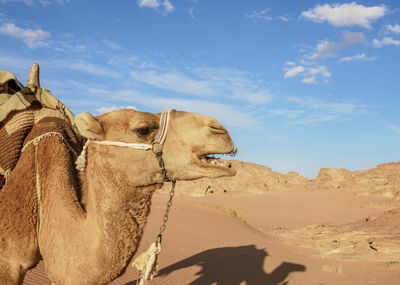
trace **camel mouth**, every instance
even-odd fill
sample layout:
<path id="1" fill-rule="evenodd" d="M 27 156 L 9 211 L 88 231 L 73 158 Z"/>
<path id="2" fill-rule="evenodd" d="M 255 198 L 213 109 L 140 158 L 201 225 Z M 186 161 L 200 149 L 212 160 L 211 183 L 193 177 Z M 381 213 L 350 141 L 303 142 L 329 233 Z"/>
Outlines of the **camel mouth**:
<path id="1" fill-rule="evenodd" d="M 198 156 L 198 158 L 201 164 L 207 165 L 210 166 L 217 166 L 227 168 L 232 168 L 232 163 L 231 163 L 228 161 L 223 160 L 218 157 L 214 156 L 216 155 L 220 155 L 215 153 L 216 154 L 210 154 Z"/>

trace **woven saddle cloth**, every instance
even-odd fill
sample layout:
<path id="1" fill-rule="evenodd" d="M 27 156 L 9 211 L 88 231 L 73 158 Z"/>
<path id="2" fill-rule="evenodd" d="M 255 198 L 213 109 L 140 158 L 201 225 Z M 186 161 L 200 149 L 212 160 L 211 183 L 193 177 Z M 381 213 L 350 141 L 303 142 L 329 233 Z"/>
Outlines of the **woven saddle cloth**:
<path id="1" fill-rule="evenodd" d="M 43 128 L 40 128 L 42 133 L 49 131 L 58 131 L 65 135 L 65 139 L 71 139 L 72 145 L 79 149 L 80 142 L 74 131 L 74 116 L 72 112 L 46 89 L 42 88 L 37 88 L 33 90 L 24 87 L 11 73 L 4 71 L 0 71 L 0 180 L 6 178 L 10 175 L 20 156 L 22 148 L 26 142 L 31 137 L 30 133 L 33 127 L 39 123 L 45 123 Z M 0 190 L 2 183 L 0 182 Z"/>

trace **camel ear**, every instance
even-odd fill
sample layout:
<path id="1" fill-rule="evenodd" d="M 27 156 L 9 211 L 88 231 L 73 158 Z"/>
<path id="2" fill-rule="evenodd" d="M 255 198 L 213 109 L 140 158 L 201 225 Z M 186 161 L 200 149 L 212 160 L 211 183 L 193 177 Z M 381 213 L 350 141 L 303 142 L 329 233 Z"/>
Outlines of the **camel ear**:
<path id="1" fill-rule="evenodd" d="M 87 138 L 92 139 L 100 139 L 104 133 L 103 127 L 99 121 L 89 113 L 85 112 L 78 114 L 75 118 L 75 123 L 78 130 L 81 135 Z"/>

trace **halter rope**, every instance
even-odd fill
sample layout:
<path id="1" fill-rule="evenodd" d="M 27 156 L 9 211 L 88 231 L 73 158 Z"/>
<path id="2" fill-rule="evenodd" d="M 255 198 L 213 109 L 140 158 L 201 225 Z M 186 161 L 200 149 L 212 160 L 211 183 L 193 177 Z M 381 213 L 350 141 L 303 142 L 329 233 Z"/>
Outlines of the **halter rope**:
<path id="1" fill-rule="evenodd" d="M 86 154 L 89 143 L 102 144 L 100 145 L 116 146 L 132 148 L 133 149 L 148 150 L 152 149 L 156 155 L 158 160 L 159 155 L 160 147 L 155 147 L 155 145 L 161 145 L 161 154 L 162 152 L 162 147 L 164 143 L 167 134 L 170 116 L 170 110 L 162 112 L 160 119 L 160 127 L 157 136 L 152 144 L 132 143 L 121 142 L 111 141 L 100 141 L 88 139 L 85 144 L 81 153 L 76 161 L 76 168 L 81 171 L 84 170 L 86 163 Z M 170 181 L 169 178 L 165 180 Z M 165 178 L 165 174 L 163 172 L 164 176 Z"/>

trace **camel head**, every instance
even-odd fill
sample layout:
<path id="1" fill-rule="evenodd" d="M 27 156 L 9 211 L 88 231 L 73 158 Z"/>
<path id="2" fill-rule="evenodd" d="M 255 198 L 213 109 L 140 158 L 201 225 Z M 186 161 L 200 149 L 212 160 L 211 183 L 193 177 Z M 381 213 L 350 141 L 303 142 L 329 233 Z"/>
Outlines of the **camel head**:
<path id="1" fill-rule="evenodd" d="M 213 178 L 236 175 L 230 163 L 211 157 L 215 154 L 231 154 L 234 150 L 234 145 L 227 130 L 212 117 L 180 111 L 171 110 L 170 114 L 169 127 L 163 147 L 163 158 L 168 177 L 172 180 L 191 180 L 206 177 Z M 87 113 L 82 113 L 76 116 L 75 120 L 77 128 L 81 135 L 92 140 L 131 143 L 152 144 L 159 130 L 161 113 L 155 114 L 125 109 L 121 109 L 95 117 Z M 89 144 L 88 149 L 88 165 L 92 159 L 96 161 L 96 167 L 104 167 L 104 171 L 115 171 L 116 175 L 124 175 L 126 179 L 130 180 L 130 184 L 138 186 L 162 183 L 164 179 L 155 155 L 152 150 L 141 150 L 124 147 L 94 144 Z"/>

